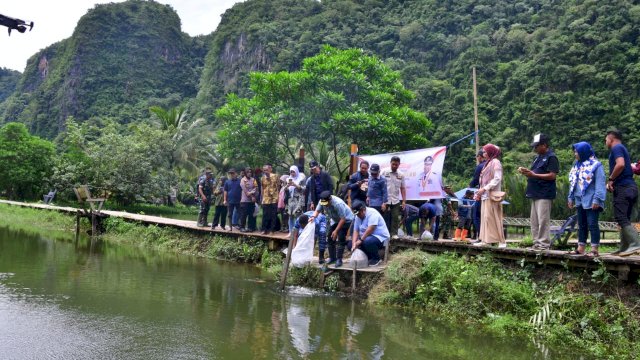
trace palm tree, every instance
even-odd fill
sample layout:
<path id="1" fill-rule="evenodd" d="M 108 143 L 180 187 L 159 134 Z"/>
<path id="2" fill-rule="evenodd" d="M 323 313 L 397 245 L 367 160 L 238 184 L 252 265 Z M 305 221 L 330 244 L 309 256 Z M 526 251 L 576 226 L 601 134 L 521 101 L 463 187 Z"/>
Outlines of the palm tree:
<path id="1" fill-rule="evenodd" d="M 166 109 L 156 106 L 151 107 L 150 110 L 158 118 L 158 123 L 162 130 L 167 132 L 172 141 L 171 145 L 173 149 L 170 153 L 169 165 L 170 169 L 176 171 L 185 170 L 188 172 L 197 172 L 198 168 L 197 164 L 199 149 L 204 138 L 211 133 L 208 129 L 204 129 L 205 120 L 201 118 L 191 121 L 187 117 L 185 107 L 182 105 L 177 107 Z"/>

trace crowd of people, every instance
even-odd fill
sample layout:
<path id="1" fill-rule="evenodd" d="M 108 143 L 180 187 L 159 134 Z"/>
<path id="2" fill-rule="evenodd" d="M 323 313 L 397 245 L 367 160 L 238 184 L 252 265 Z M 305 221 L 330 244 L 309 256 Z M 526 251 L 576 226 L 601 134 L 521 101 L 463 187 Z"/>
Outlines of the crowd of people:
<path id="1" fill-rule="evenodd" d="M 392 238 L 402 235 L 413 236 L 416 222 L 421 239 L 438 241 L 439 237 L 471 242 L 476 246 L 494 245 L 506 247 L 502 205 L 505 195 L 502 186 L 503 173 L 500 147 L 487 143 L 477 154 L 477 165 L 469 189 L 458 199 L 449 187 L 442 185 L 442 190 L 449 196 L 408 204 L 406 197 L 405 177 L 399 169 L 401 158 L 393 156 L 387 169 L 381 172 L 381 165 L 361 160 L 357 171 L 350 176 L 337 195 L 333 194 L 335 187 L 332 177 L 314 160 L 309 163 L 310 173 L 308 177 L 294 164 L 287 175 L 277 176 L 269 163 L 254 171 L 250 168 L 242 170 L 239 178 L 235 169 L 230 169 L 227 176 L 214 181 L 211 169 L 206 169 L 198 181 L 197 196 L 201 206 L 197 226 L 208 226 L 207 220 L 210 207 L 214 206 L 212 229 L 247 232 L 258 231 L 256 218 L 262 210 L 261 234 L 293 231 L 294 240 L 309 222 L 315 222 L 320 262 L 341 266 L 345 248 L 352 250 L 360 247 L 367 255 L 371 265 L 380 262 L 379 250 Z M 606 133 L 605 142 L 609 150 L 609 176 L 605 179 L 605 171 L 588 142 L 579 142 L 573 145 L 575 160 L 569 174 L 569 194 L 566 206 L 576 209 L 578 226 L 578 247 L 570 253 L 599 257 L 600 232 L 598 225 L 599 214 L 603 210 L 607 191 L 612 192 L 615 218 L 621 229 L 621 247 L 614 254 L 625 256 L 640 253 L 640 244 L 637 231 L 630 221 L 631 210 L 637 201 L 638 191 L 633 175 L 635 170 L 628 151 L 622 143 L 622 134 L 615 129 Z M 550 219 L 552 204 L 556 197 L 556 180 L 560 167 L 558 159 L 550 146 L 550 138 L 544 134 L 536 134 L 531 145 L 536 156 L 530 168 L 519 167 L 518 172 L 527 178 L 526 197 L 531 200 L 531 234 L 534 244 L 530 249 L 537 251 L 549 250 L 550 244 Z M 590 251 L 585 251 L 589 234 L 591 238 Z M 459 203 L 455 212 L 451 200 Z M 329 255 L 325 262 L 325 249 Z"/>

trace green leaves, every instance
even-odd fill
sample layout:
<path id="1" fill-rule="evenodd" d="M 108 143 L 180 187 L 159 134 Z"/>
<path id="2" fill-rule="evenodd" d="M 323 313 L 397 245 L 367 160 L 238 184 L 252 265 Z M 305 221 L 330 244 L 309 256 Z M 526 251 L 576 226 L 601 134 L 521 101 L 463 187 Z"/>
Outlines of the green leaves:
<path id="1" fill-rule="evenodd" d="M 10 198 L 38 198 L 53 170 L 54 160 L 54 145 L 50 142 L 29 134 L 26 127 L 22 124 L 16 123 L 8 123 L 0 129 L 0 162 L 2 166 L 0 172 L 0 192 L 4 193 Z"/>
<path id="2" fill-rule="evenodd" d="M 328 144 L 340 179 L 347 165 L 347 159 L 337 160 L 343 156 L 337 153 L 341 147 L 352 142 L 358 143 L 362 151 L 369 153 L 408 149 L 426 145 L 427 141 L 424 135 L 431 124 L 424 115 L 410 108 L 409 104 L 414 96 L 400 82 L 398 73 L 391 70 L 376 57 L 366 55 L 362 49 L 339 50 L 326 45 L 318 55 L 304 60 L 302 70 L 294 72 L 251 73 L 251 89 L 255 95 L 249 99 L 241 99 L 234 95 L 229 96 L 227 104 L 215 113 L 223 126 L 218 135 L 220 143 L 219 151 L 233 158 L 275 163 L 284 160 L 276 156 L 286 156 L 285 163 L 292 163 L 296 155 L 294 145 L 301 143 L 312 152 L 312 158 L 320 154 L 314 154 L 315 143 Z M 246 139 L 252 139 L 251 145 L 247 146 Z"/>

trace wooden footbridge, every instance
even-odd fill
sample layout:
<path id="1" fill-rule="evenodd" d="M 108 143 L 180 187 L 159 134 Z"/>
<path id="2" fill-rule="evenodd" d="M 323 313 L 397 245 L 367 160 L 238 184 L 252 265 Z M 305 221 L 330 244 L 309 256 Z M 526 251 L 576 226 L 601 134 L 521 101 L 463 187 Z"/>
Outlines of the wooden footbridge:
<path id="1" fill-rule="evenodd" d="M 541 252 L 520 248 L 477 247 L 467 243 L 447 240 L 433 241 L 421 241 L 409 236 L 391 240 L 391 252 L 397 251 L 401 249 L 416 248 L 431 253 L 453 252 L 467 256 L 474 256 L 482 254 L 490 254 L 495 258 L 506 261 L 520 261 L 541 265 L 561 266 L 572 268 L 597 269 L 604 266 L 610 271 L 617 273 L 620 279 L 627 279 L 630 274 L 640 274 L 640 256 L 621 257 L 604 254 L 597 258 L 582 256 L 569 255 L 566 251 L 550 250 Z M 266 235 L 258 233 L 242 233 L 238 231 L 213 230 L 209 227 L 196 227 L 196 221 L 181 220 L 155 216 L 136 214 L 119 211 L 100 210 L 102 216 L 116 217 L 131 221 L 152 225 L 173 227 L 199 233 L 208 233 L 230 237 L 239 237 L 260 239 L 268 242 L 270 249 L 275 250 L 285 247 L 289 240 L 285 233 L 277 233 Z M 4 200 L 0 200 L 0 203 L 16 206 L 57 211 L 74 215 L 82 210 L 72 207 L 64 207 L 49 205 L 41 203 L 27 203 Z M 357 269 L 358 272 L 381 272 L 387 267 L 383 264 L 372 268 Z M 354 271 L 346 260 L 344 265 L 337 269 L 330 267 L 331 271 Z M 509 243 L 516 243 L 516 240 L 508 240 Z"/>

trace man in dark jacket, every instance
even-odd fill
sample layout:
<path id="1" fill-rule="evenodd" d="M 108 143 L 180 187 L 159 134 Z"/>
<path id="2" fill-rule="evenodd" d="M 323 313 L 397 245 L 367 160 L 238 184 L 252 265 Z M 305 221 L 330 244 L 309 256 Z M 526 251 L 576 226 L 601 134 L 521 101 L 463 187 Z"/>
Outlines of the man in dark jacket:
<path id="1" fill-rule="evenodd" d="M 521 167 L 517 170 L 527 177 L 526 197 L 531 199 L 531 213 L 530 217 L 531 225 L 531 233 L 534 243 L 533 250 L 548 250 L 550 245 L 550 218 L 552 203 L 556 196 L 556 176 L 559 171 L 559 162 L 557 157 L 554 152 L 550 149 L 550 141 L 549 137 L 541 133 L 534 136 L 531 146 L 537 155 L 532 164 L 531 169 Z"/>
<path id="2" fill-rule="evenodd" d="M 327 190 L 333 193 L 334 182 L 328 172 L 322 170 L 316 160 L 312 160 L 309 165 L 312 173 L 311 180 L 310 178 L 306 190 L 305 199 L 311 200 L 306 207 L 314 211 L 320 199 L 320 194 Z"/>
<path id="3" fill-rule="evenodd" d="M 351 191 L 350 199 L 352 203 L 356 200 L 360 200 L 366 203 L 369 174 L 369 164 L 366 160 L 362 160 L 359 167 L 359 171 L 352 174 L 349 180 L 349 187 Z"/>

